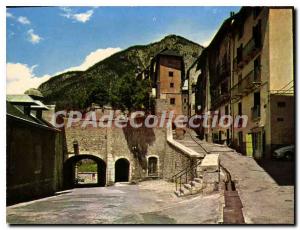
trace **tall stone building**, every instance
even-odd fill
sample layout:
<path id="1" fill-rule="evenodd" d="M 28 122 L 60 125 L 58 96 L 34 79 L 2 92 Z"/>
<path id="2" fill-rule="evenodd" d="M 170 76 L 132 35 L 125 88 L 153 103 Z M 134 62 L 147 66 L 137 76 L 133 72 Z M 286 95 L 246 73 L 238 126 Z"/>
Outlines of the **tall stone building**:
<path id="1" fill-rule="evenodd" d="M 243 128 L 239 122 L 237 127 L 232 126 L 225 129 L 217 126 L 206 130 L 205 135 L 214 142 L 230 144 L 243 153 L 256 158 L 270 157 L 273 150 L 281 146 L 294 143 L 294 65 L 293 50 L 294 46 L 293 25 L 294 12 L 293 8 L 267 7 L 242 7 L 238 14 L 232 14 L 222 25 L 210 44 L 199 58 L 199 67 L 200 73 L 198 79 L 201 84 L 197 86 L 199 92 L 196 96 L 199 105 L 205 101 L 209 103 L 205 111 L 211 111 L 211 115 L 216 114 L 220 117 L 225 114 L 231 114 L 233 119 L 240 115 L 247 115 L 248 119 L 247 127 Z M 206 89 L 205 96 L 199 90 Z M 208 77 L 209 81 L 205 81 Z"/>
<path id="2" fill-rule="evenodd" d="M 164 111 L 173 111 L 175 116 L 178 115 L 183 114 L 183 110 L 182 103 L 183 105 L 182 89 L 184 81 L 185 76 L 184 75 L 185 72 L 184 67 L 183 57 L 176 52 L 172 50 L 167 49 L 159 53 L 152 59 L 151 64 L 151 79 L 153 84 L 152 87 L 153 87 L 152 91 L 155 98 L 155 114 L 159 115 Z"/>

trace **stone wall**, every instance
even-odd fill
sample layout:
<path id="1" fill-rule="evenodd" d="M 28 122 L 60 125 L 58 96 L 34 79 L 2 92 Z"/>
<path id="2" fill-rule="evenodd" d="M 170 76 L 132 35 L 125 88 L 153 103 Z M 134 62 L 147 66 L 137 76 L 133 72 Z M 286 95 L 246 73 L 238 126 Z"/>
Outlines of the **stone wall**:
<path id="1" fill-rule="evenodd" d="M 79 154 L 87 154 L 97 156 L 106 162 L 106 185 L 110 185 L 114 183 L 115 179 L 115 163 L 118 159 L 123 158 L 127 159 L 130 163 L 129 177 L 129 181 L 137 181 L 148 177 L 148 157 L 157 157 L 157 177 L 170 180 L 174 174 L 187 167 L 190 162 L 188 157 L 179 150 L 169 145 L 166 141 L 166 128 L 147 128 L 143 127 L 139 128 L 132 128 L 128 127 L 124 128 L 97 128 L 91 127 L 83 128 L 79 125 L 66 129 L 67 148 L 70 157 L 74 155 L 73 141 L 77 140 L 79 148 Z"/>

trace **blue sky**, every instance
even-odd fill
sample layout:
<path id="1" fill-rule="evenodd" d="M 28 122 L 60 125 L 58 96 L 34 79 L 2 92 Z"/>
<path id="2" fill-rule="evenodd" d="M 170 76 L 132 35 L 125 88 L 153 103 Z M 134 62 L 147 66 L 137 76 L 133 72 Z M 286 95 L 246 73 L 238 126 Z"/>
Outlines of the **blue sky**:
<path id="1" fill-rule="evenodd" d="M 140 44 L 147 44 L 161 39 L 168 34 L 175 34 L 183 36 L 202 45 L 207 45 L 216 31 L 225 19 L 230 15 L 230 11 L 238 11 L 240 7 L 96 7 L 27 7 L 23 8 L 7 8 L 7 63 L 18 63 L 26 66 L 34 77 L 40 77 L 46 75 L 53 75 L 72 67 L 80 66 L 85 60 L 88 55 L 98 50 L 97 54 L 101 61 L 101 52 L 110 47 L 112 53 L 120 49 L 124 49 L 130 46 Z M 17 77 L 15 76 L 9 78 L 12 79 Z M 106 56 L 110 53 L 106 51 Z"/>

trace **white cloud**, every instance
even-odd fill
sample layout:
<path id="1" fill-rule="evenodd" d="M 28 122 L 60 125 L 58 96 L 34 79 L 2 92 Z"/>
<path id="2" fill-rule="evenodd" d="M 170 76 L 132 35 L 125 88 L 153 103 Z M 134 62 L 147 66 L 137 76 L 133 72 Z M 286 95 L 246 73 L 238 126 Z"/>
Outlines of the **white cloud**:
<path id="1" fill-rule="evenodd" d="M 64 13 L 60 15 L 62 16 L 72 20 L 84 23 L 88 21 L 89 21 L 92 16 L 94 12 L 94 10 L 89 10 L 83 13 L 74 13 L 71 8 L 66 7 L 62 7 L 60 8 Z"/>
<path id="2" fill-rule="evenodd" d="M 6 85 L 7 90 L 7 94 L 20 94 L 24 93 L 27 89 L 32 88 L 36 88 L 42 83 L 46 81 L 51 77 L 50 75 L 46 75 L 39 77 L 35 76 L 33 72 L 34 68 L 38 67 L 35 65 L 31 67 L 30 67 L 25 64 L 19 63 L 7 63 L 6 65 L 7 87 Z"/>
<path id="3" fill-rule="evenodd" d="M 38 65 L 34 65 L 30 67 L 28 65 L 20 63 L 6 63 L 7 74 L 6 72 L 7 80 L 7 94 L 20 94 L 24 93 L 27 89 L 32 88 L 38 88 L 39 85 L 53 77 L 47 74 L 43 76 L 37 76 L 34 74 L 34 70 Z M 98 49 L 90 53 L 85 59 L 79 66 L 72 67 L 60 72 L 54 74 L 53 76 L 60 74 L 68 71 L 72 71 L 79 70 L 83 71 L 87 69 L 98 62 L 104 59 L 121 50 L 120 48 L 107 48 L 105 49 Z"/>
<path id="4" fill-rule="evenodd" d="M 11 13 L 7 11 L 6 13 L 6 17 L 9 18 L 14 18 L 14 15 Z"/>
<path id="5" fill-rule="evenodd" d="M 105 49 L 98 49 L 92 52 L 88 55 L 87 55 L 85 59 L 79 66 L 71 67 L 63 71 L 59 72 L 60 73 L 71 71 L 84 71 L 98 62 L 104 59 L 121 50 L 121 48 L 107 48 Z"/>
<path id="6" fill-rule="evenodd" d="M 38 43 L 42 40 L 42 36 L 41 38 L 38 34 L 35 34 L 33 29 L 31 29 L 27 31 L 28 37 L 28 42 L 29 40 L 32 44 L 36 44 Z"/>
<path id="7" fill-rule="evenodd" d="M 89 10 L 84 13 L 74 14 L 73 16 L 75 20 L 85 23 L 87 21 L 88 21 L 93 14 L 94 11 L 93 10 Z"/>
<path id="8" fill-rule="evenodd" d="M 19 16 L 21 17 L 17 17 L 19 18 L 17 19 L 19 23 L 26 25 L 24 24 L 30 24 L 32 23 L 28 20 L 29 19 L 23 16 Z"/>

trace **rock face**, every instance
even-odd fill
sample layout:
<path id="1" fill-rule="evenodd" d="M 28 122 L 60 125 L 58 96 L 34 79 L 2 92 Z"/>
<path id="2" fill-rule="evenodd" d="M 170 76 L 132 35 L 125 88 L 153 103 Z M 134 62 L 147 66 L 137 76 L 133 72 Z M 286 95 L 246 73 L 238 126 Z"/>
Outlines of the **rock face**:
<path id="1" fill-rule="evenodd" d="M 76 105 L 81 105 L 82 108 L 89 106 L 97 98 L 101 98 L 100 102 L 96 101 L 101 105 L 109 104 L 111 99 L 109 94 L 113 89 L 115 80 L 126 76 L 127 75 L 134 75 L 147 67 L 150 63 L 150 61 L 157 53 L 166 48 L 177 51 L 184 58 L 185 70 L 187 70 L 201 53 L 204 48 L 200 45 L 182 37 L 174 35 L 169 35 L 160 41 L 146 45 L 142 45 L 134 46 L 120 52 L 116 53 L 109 57 L 99 62 L 85 71 L 79 71 L 67 72 L 53 77 L 49 80 L 39 86 L 39 89 L 45 97 L 45 102 L 50 103 L 55 103 L 58 108 L 72 108 Z"/>

